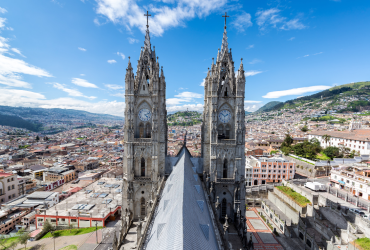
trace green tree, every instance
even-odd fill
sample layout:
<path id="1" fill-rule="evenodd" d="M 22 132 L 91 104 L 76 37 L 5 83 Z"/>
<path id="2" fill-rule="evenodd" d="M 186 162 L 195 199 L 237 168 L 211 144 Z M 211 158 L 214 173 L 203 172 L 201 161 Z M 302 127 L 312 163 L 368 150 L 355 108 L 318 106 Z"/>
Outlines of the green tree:
<path id="1" fill-rule="evenodd" d="M 53 227 L 50 222 L 46 220 L 44 223 L 42 231 L 42 233 L 46 234 L 46 233 L 50 232 L 53 228 Z"/>
<path id="2" fill-rule="evenodd" d="M 283 143 L 282 143 L 281 147 L 290 147 L 293 142 L 293 139 L 289 133 L 288 131 L 286 135 L 286 136 Z"/>
<path id="3" fill-rule="evenodd" d="M 330 147 L 325 148 L 323 152 L 326 155 L 330 158 L 332 159 L 336 157 L 339 157 L 340 156 L 340 152 L 339 148 L 332 146 L 328 146 Z"/>
<path id="4" fill-rule="evenodd" d="M 326 147 L 329 141 L 330 141 L 331 137 L 332 136 L 326 134 L 322 136 L 323 140 L 325 141 L 326 145 Z"/>
<path id="5" fill-rule="evenodd" d="M 37 141 L 41 140 L 40 139 L 38 135 L 37 135 L 35 139 Z"/>
<path id="6" fill-rule="evenodd" d="M 20 230 L 19 230 L 17 234 L 19 235 L 19 243 L 25 246 L 25 250 L 27 245 L 29 239 L 30 239 L 29 233 L 22 229 Z"/>
<path id="7" fill-rule="evenodd" d="M 306 125 L 302 127 L 301 130 L 303 132 L 307 132 L 308 130 L 307 126 Z"/>

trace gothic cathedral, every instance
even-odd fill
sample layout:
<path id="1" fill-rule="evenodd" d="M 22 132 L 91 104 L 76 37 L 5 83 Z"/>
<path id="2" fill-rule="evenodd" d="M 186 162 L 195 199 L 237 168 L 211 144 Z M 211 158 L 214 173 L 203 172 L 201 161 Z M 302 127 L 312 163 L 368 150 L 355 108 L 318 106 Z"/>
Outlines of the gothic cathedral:
<path id="1" fill-rule="evenodd" d="M 146 216 L 148 202 L 154 199 L 151 196 L 160 176 L 164 176 L 165 158 L 167 153 L 166 84 L 163 69 L 160 68 L 155 52 L 155 47 L 151 48 L 149 29 L 149 25 L 147 24 L 144 46 L 141 51 L 137 66 L 137 71 L 135 77 L 130 60 L 126 69 L 125 84 L 125 122 L 124 133 L 125 147 L 123 161 L 124 184 L 122 206 L 132 213 L 135 218 Z"/>
<path id="2" fill-rule="evenodd" d="M 204 106 L 202 130 L 202 147 L 203 169 L 203 178 L 207 178 L 207 187 L 210 189 L 211 199 L 222 207 L 219 220 L 227 215 L 230 218 L 235 218 L 237 210 L 240 210 L 241 215 L 245 215 L 245 124 L 244 98 L 245 92 L 245 78 L 242 61 L 237 72 L 235 72 L 234 63 L 231 52 L 228 48 L 226 25 L 226 19 L 225 24 L 221 49 L 218 52 L 216 62 L 212 61 L 212 65 L 208 72 L 205 82 L 204 91 Z"/>

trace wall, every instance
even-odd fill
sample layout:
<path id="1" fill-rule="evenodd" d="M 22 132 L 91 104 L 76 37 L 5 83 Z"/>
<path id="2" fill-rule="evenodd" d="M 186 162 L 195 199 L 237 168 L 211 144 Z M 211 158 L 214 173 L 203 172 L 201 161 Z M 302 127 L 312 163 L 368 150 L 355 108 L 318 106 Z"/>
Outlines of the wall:
<path id="1" fill-rule="evenodd" d="M 273 192 L 268 192 L 268 199 L 272 202 L 287 216 L 291 219 L 293 223 L 298 223 L 298 212 L 293 208 L 282 200 Z"/>
<path id="2" fill-rule="evenodd" d="M 284 182 L 284 186 L 285 185 L 291 188 L 298 193 L 306 197 L 313 205 L 317 205 L 318 204 L 318 200 L 319 196 L 318 194 L 313 194 L 308 191 L 307 191 L 302 187 L 295 184 L 294 183 Z"/>
<path id="3" fill-rule="evenodd" d="M 315 177 L 316 175 L 316 173 L 315 166 L 302 161 L 296 159 L 288 156 L 282 156 L 286 159 L 290 161 L 292 161 L 296 163 L 295 170 L 296 173 L 308 176 L 309 177 Z M 303 166 L 303 169 L 300 168 L 300 166 Z M 310 171 L 311 169 L 311 173 Z"/>
<path id="4" fill-rule="evenodd" d="M 306 214 L 307 210 L 307 207 L 302 207 L 297 204 L 297 203 L 287 196 L 282 192 L 276 188 L 275 187 L 274 192 L 280 199 L 281 199 L 288 204 L 296 211 L 301 213 L 302 214 Z"/>

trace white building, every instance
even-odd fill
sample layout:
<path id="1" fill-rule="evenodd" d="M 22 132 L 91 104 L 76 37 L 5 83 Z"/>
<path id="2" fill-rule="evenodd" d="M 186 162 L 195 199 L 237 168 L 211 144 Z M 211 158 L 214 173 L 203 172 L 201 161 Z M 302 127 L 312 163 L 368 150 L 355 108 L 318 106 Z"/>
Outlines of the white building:
<path id="1" fill-rule="evenodd" d="M 350 148 L 351 152 L 353 149 L 361 155 L 370 155 L 370 130 L 366 129 L 358 129 L 360 130 L 344 131 L 312 131 L 308 136 L 309 141 L 314 138 L 318 139 L 322 147 L 325 148 L 328 146 L 333 146 L 337 147 L 344 146 Z M 326 143 L 324 139 L 323 135 L 329 135 L 330 137 L 329 141 Z"/>
<path id="2" fill-rule="evenodd" d="M 349 167 L 344 170 L 331 170 L 330 180 L 334 187 L 345 190 L 355 195 L 364 198 L 362 199 L 370 200 L 370 168 L 363 168 L 353 166 L 355 167 Z"/>

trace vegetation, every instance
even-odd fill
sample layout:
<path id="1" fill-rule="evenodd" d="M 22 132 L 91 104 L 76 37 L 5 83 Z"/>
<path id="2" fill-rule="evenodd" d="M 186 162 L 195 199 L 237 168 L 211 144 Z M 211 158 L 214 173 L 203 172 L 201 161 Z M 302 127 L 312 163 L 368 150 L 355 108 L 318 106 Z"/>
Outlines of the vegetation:
<path id="1" fill-rule="evenodd" d="M 1 248 L 0 249 L 3 250 L 9 249 L 13 249 L 18 245 L 19 241 L 19 237 L 15 237 L 5 238 L 2 234 L 0 237 L 0 244 Z"/>
<path id="2" fill-rule="evenodd" d="M 19 230 L 17 234 L 19 235 L 18 240 L 19 238 L 19 243 L 23 245 L 24 245 L 25 249 L 26 249 L 28 241 L 30 238 L 29 233 L 26 231 L 22 229 L 20 230 Z"/>
<path id="3" fill-rule="evenodd" d="M 266 104 L 257 110 L 256 112 L 261 112 L 268 111 L 275 107 L 277 105 L 282 103 L 283 102 L 276 101 L 272 101 L 267 103 Z"/>
<path id="4" fill-rule="evenodd" d="M 0 114 L 0 125 L 7 126 L 22 128 L 36 132 L 41 131 L 42 129 L 42 124 L 37 124 L 29 122 L 18 116 L 10 115 L 6 115 Z"/>
<path id="5" fill-rule="evenodd" d="M 357 239 L 353 242 L 355 243 L 357 248 L 364 250 L 370 250 L 370 239 L 368 238 L 359 238 L 361 239 Z"/>
<path id="6" fill-rule="evenodd" d="M 78 249 L 76 245 L 71 245 L 67 246 L 63 248 L 59 249 L 62 250 L 77 250 Z"/>
<path id="7" fill-rule="evenodd" d="M 284 193 L 289 197 L 295 201 L 298 205 L 302 207 L 306 207 L 308 205 L 306 204 L 311 204 L 311 203 L 307 198 L 296 192 L 292 189 L 288 187 L 282 186 L 277 186 L 276 188 L 280 190 L 280 191 Z"/>
<path id="8" fill-rule="evenodd" d="M 168 125 L 177 126 L 192 126 L 198 124 L 200 124 L 202 121 L 201 113 L 200 113 L 196 111 L 180 111 L 182 112 L 177 112 L 173 114 L 168 115 L 167 118 L 167 123 Z"/>
<path id="9" fill-rule="evenodd" d="M 96 231 L 96 227 L 91 227 L 87 228 L 82 228 L 76 229 L 78 228 L 73 229 L 59 230 L 54 231 L 54 237 L 69 236 L 81 235 L 83 234 L 90 233 Z M 46 238 L 53 237 L 53 236 L 50 231 L 42 237 L 42 239 Z M 102 228 L 103 227 L 97 227 L 98 230 Z"/>

